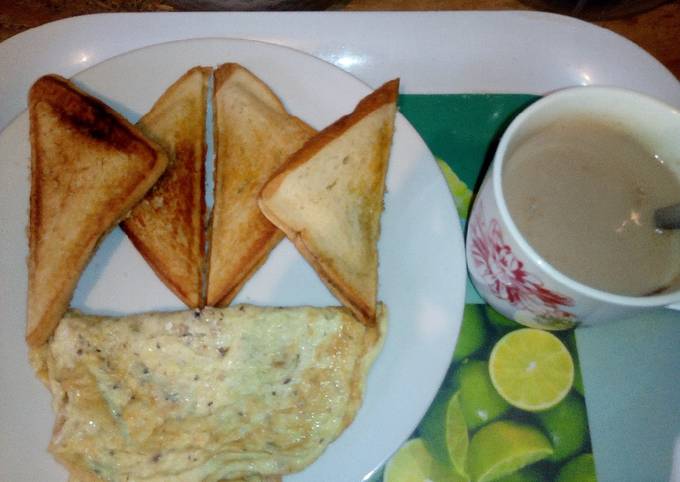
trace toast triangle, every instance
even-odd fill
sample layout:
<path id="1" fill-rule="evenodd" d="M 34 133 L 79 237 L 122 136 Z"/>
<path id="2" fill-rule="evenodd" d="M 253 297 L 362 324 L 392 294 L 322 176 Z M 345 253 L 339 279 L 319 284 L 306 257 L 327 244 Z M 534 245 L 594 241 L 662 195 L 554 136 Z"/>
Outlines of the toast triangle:
<path id="1" fill-rule="evenodd" d="M 144 134 L 158 143 L 168 154 L 170 161 L 167 170 L 145 197 L 122 223 L 122 227 L 135 246 L 163 282 L 190 308 L 203 307 L 203 276 L 205 249 L 205 168 L 204 163 L 206 151 L 205 136 L 206 107 L 208 83 L 212 68 L 196 67 L 188 71 L 167 89 L 156 102 L 150 111 L 140 119 L 137 125 Z"/>
<path id="2" fill-rule="evenodd" d="M 29 108 L 31 151 L 31 187 L 28 235 L 29 240 L 27 324 L 26 339 L 30 346 L 39 346 L 47 340 L 67 308 L 80 276 L 100 240 L 145 194 L 166 168 L 168 159 L 160 147 L 145 138 L 141 132 L 104 103 L 82 92 L 67 80 L 55 75 L 49 75 L 36 80 L 29 93 Z"/>
<path id="3" fill-rule="evenodd" d="M 394 128 L 399 79 L 387 83 L 362 100 L 353 112 L 321 131 L 292 156 L 287 164 L 263 188 L 259 202 L 260 208 L 270 221 L 283 230 L 337 298 L 354 312 L 358 319 L 369 325 L 375 323 L 378 279 L 378 263 L 377 242 L 379 238 L 385 179 Z"/>
<path id="4" fill-rule="evenodd" d="M 215 72 L 213 101 L 215 161 L 214 184 L 214 204 L 211 216 L 207 284 L 207 306 L 227 306 L 248 279 L 265 260 L 269 253 L 284 236 L 258 209 L 257 198 L 265 182 L 277 171 L 290 155 L 302 146 L 316 131 L 298 118 L 288 113 L 279 99 L 266 84 L 242 66 L 231 63 L 220 66 Z"/>

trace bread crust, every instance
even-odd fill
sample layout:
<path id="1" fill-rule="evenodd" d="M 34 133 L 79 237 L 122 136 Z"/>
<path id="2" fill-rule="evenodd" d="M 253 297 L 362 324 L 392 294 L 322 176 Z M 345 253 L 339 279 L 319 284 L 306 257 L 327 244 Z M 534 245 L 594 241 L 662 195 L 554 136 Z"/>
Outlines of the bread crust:
<path id="1" fill-rule="evenodd" d="M 99 242 L 144 195 L 166 168 L 168 160 L 163 150 L 120 115 L 101 101 L 82 91 L 64 77 L 49 74 L 37 80 L 28 92 L 31 151 L 31 186 L 28 234 L 29 239 L 27 320 L 26 341 L 32 348 L 43 344 L 53 332 L 67 308 L 80 276 Z M 102 163 L 113 158 L 127 160 L 126 170 L 111 177 L 109 185 L 102 178 L 95 189 L 88 183 L 99 169 L 111 173 Z M 97 156 L 88 157 L 85 150 L 96 147 Z"/>
<path id="2" fill-rule="evenodd" d="M 369 326 L 375 324 L 376 316 L 376 299 L 366 303 L 360 292 L 344 280 L 342 275 L 334 270 L 311 248 L 308 233 L 304 230 L 295 230 L 279 217 L 269 204 L 287 176 L 297 168 L 311 159 L 333 141 L 341 137 L 351 128 L 372 113 L 387 104 L 396 104 L 398 96 L 399 78 L 389 81 L 359 102 L 353 112 L 342 117 L 321 131 L 290 157 L 288 161 L 270 180 L 262 189 L 258 201 L 260 209 L 269 220 L 283 230 L 306 260 L 312 265 L 323 282 L 336 297 L 346 306 L 351 309 L 357 318 Z M 384 189 L 384 182 L 380 194 L 381 199 Z M 389 145 L 382 147 L 389 150 Z"/>

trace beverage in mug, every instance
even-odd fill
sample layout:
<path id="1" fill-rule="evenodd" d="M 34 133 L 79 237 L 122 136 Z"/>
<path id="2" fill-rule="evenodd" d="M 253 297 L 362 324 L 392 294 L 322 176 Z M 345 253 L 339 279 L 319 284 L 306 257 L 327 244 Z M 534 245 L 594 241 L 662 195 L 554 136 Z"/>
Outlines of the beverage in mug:
<path id="1" fill-rule="evenodd" d="M 665 161 L 615 124 L 591 117 L 580 116 L 551 123 L 509 153 L 503 169 L 503 192 L 510 214 L 518 229 L 539 255 L 560 272 L 581 283 L 611 293 L 632 296 L 644 296 L 664 291 L 675 282 L 680 282 L 680 230 L 657 230 L 654 220 L 654 210 L 680 201 L 680 179 L 667 166 Z"/>

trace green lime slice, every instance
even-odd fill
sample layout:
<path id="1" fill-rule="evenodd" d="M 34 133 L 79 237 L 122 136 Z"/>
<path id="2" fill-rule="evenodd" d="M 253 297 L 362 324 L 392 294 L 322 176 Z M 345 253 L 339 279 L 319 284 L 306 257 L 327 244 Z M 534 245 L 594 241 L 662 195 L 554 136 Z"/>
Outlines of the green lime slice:
<path id="1" fill-rule="evenodd" d="M 485 482 L 494 480 L 518 471 L 526 466 L 550 456 L 553 451 L 549 441 L 537 428 L 509 421 L 496 421 L 481 428 L 471 439 L 468 457 L 468 465 L 472 479 L 478 482 Z"/>
<path id="2" fill-rule="evenodd" d="M 482 305 L 472 304 L 466 304 L 464 310 L 463 318 L 452 361 L 457 362 L 477 352 L 486 343 L 486 331 L 484 317 L 482 311 Z"/>
<path id="3" fill-rule="evenodd" d="M 511 407 L 498 393 L 492 383 L 487 362 L 475 360 L 467 360 L 461 364 L 454 374 L 454 381 L 459 388 L 459 400 L 468 429 L 472 430 L 501 416 Z"/>
<path id="4" fill-rule="evenodd" d="M 561 401 L 571 389 L 574 377 L 574 365 L 568 350 L 556 336 L 546 331 L 527 328 L 512 331 L 501 338 L 494 347 L 489 358 L 489 372 L 493 385 L 501 396 L 512 405 L 523 410 L 538 411 L 549 409 Z"/>
<path id="5" fill-rule="evenodd" d="M 459 215 L 463 219 L 467 219 L 472 196 L 472 192 L 464 182 L 460 180 L 448 164 L 442 158 L 437 158 L 437 162 L 444 176 L 450 191 L 453 197 L 455 205 Z"/>
<path id="6" fill-rule="evenodd" d="M 500 331 L 504 332 L 515 329 L 524 327 L 522 325 L 515 321 L 503 315 L 497 311 L 489 305 L 485 305 L 485 310 L 486 316 L 490 323 L 496 328 Z"/>
<path id="7" fill-rule="evenodd" d="M 538 412 L 537 416 L 554 449 L 554 454 L 548 459 L 555 462 L 561 462 L 578 453 L 582 448 L 588 437 L 588 425 L 585 405 L 580 396 L 571 394 L 550 410 Z"/>
<path id="8" fill-rule="evenodd" d="M 557 477 L 556 482 L 597 482 L 594 459 L 592 453 L 587 453 L 578 456 L 566 463 L 560 470 Z"/>
<path id="9" fill-rule="evenodd" d="M 469 478 L 456 473 L 453 467 L 441 463 L 434 458 L 429 452 L 422 438 L 416 438 L 408 441 L 399 449 L 386 465 L 384 475 L 384 482 L 469 482 Z"/>
<path id="10" fill-rule="evenodd" d="M 466 474 L 466 464 L 469 441 L 468 432 L 460 402 L 458 392 L 453 394 L 443 389 L 436 397 L 420 425 L 420 434 L 434 458 L 446 464 L 451 464 L 461 474 Z"/>

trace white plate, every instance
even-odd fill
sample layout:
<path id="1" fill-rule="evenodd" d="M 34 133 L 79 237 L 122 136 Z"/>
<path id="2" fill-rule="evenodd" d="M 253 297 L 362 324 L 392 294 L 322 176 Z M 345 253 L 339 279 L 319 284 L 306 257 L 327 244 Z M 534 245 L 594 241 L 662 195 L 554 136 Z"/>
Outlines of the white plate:
<path id="1" fill-rule="evenodd" d="M 291 482 L 343 482 L 361 480 L 384 461 L 413 430 L 430 403 L 451 360 L 459 328 L 464 296 L 465 269 L 462 237 L 457 216 L 441 174 L 428 149 L 409 123 L 399 114 L 387 181 L 386 207 L 382 220 L 379 297 L 390 307 L 389 333 L 383 350 L 370 373 L 364 403 L 354 423 L 328 449 L 319 460 L 303 472 L 285 479 Z M 353 109 L 356 102 L 371 91 L 365 84 L 334 66 L 300 52 L 275 45 L 244 40 L 206 39 L 163 44 L 141 49 L 104 62 L 74 77 L 79 84 L 135 120 L 146 111 L 169 84 L 194 64 L 213 65 L 228 61 L 241 63 L 272 86 L 291 112 L 319 129 Z M 27 115 L 22 113 L 0 136 L 0 210 L 2 286 L 0 291 L 7 318 L 0 329 L 0 386 L 4 387 L 0 405 L 0 472 L 4 481 L 65 480 L 65 474 L 45 451 L 53 422 L 48 393 L 34 377 L 28 365 L 23 333 L 25 320 L 26 272 L 25 259 L 27 252 L 25 229 L 27 219 L 29 147 Z M 160 282 L 118 228 L 102 244 L 81 279 L 72 304 L 78 308 L 99 313 L 127 313 L 159 309 L 182 309 L 181 303 Z M 240 293 L 236 301 L 271 305 L 338 304 L 288 241 L 284 241 Z"/>

